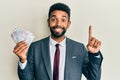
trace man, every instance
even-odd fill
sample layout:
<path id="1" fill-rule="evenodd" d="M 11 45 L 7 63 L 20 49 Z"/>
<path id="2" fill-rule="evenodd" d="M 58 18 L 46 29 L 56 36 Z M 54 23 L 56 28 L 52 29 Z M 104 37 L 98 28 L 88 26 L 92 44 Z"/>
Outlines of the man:
<path id="1" fill-rule="evenodd" d="M 19 62 L 18 69 L 18 73 L 20 80 L 64 80 L 81 80 L 82 73 L 84 74 L 87 79 L 88 80 L 100 80 L 101 74 L 101 65 L 102 59 L 103 59 L 100 51 L 101 43 L 101 42 L 92 36 L 92 29 L 90 25 L 89 30 L 89 37 L 87 47 L 87 51 L 83 44 L 72 40 L 66 37 L 65 34 L 66 31 L 69 27 L 71 23 L 70 20 L 70 9 L 66 4 L 60 3 L 55 3 L 50 7 L 48 17 L 48 25 L 50 29 L 51 33 L 52 34 L 48 37 L 38 41 L 34 42 L 30 45 L 30 47 L 23 41 L 19 42 L 15 47 L 13 52 L 18 56 L 20 60 Z M 28 50 L 28 55 L 27 53 Z M 57 43 L 57 47 L 56 45 Z"/>

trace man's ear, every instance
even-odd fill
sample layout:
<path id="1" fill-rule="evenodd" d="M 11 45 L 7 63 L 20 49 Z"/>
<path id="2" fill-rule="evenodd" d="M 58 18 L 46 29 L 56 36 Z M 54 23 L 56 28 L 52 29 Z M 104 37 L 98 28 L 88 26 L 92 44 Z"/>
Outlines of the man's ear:
<path id="1" fill-rule="evenodd" d="M 71 21 L 68 21 L 67 28 L 69 28 L 71 24 Z"/>

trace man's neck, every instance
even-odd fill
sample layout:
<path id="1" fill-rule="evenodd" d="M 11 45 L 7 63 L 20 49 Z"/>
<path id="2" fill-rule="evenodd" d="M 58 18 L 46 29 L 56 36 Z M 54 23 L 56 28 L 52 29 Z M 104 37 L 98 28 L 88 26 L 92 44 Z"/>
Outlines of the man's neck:
<path id="1" fill-rule="evenodd" d="M 54 40 L 59 43 L 65 39 L 65 36 L 64 35 L 60 37 L 57 38 L 51 35 L 51 38 Z"/>

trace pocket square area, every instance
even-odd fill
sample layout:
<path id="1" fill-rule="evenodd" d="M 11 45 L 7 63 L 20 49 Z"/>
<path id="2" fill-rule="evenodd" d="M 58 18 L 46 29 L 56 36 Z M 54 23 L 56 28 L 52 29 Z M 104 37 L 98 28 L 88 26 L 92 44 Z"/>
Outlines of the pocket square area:
<path id="1" fill-rule="evenodd" d="M 72 56 L 72 58 L 77 58 L 77 56 Z"/>

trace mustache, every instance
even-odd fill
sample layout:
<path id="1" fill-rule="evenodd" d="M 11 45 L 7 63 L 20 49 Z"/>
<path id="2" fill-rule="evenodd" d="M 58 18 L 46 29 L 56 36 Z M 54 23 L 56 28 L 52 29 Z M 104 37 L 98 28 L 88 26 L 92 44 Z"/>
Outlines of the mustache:
<path id="1" fill-rule="evenodd" d="M 60 26 L 59 26 L 50 27 L 53 29 L 60 28 L 64 30 L 65 30 L 65 28 Z"/>

